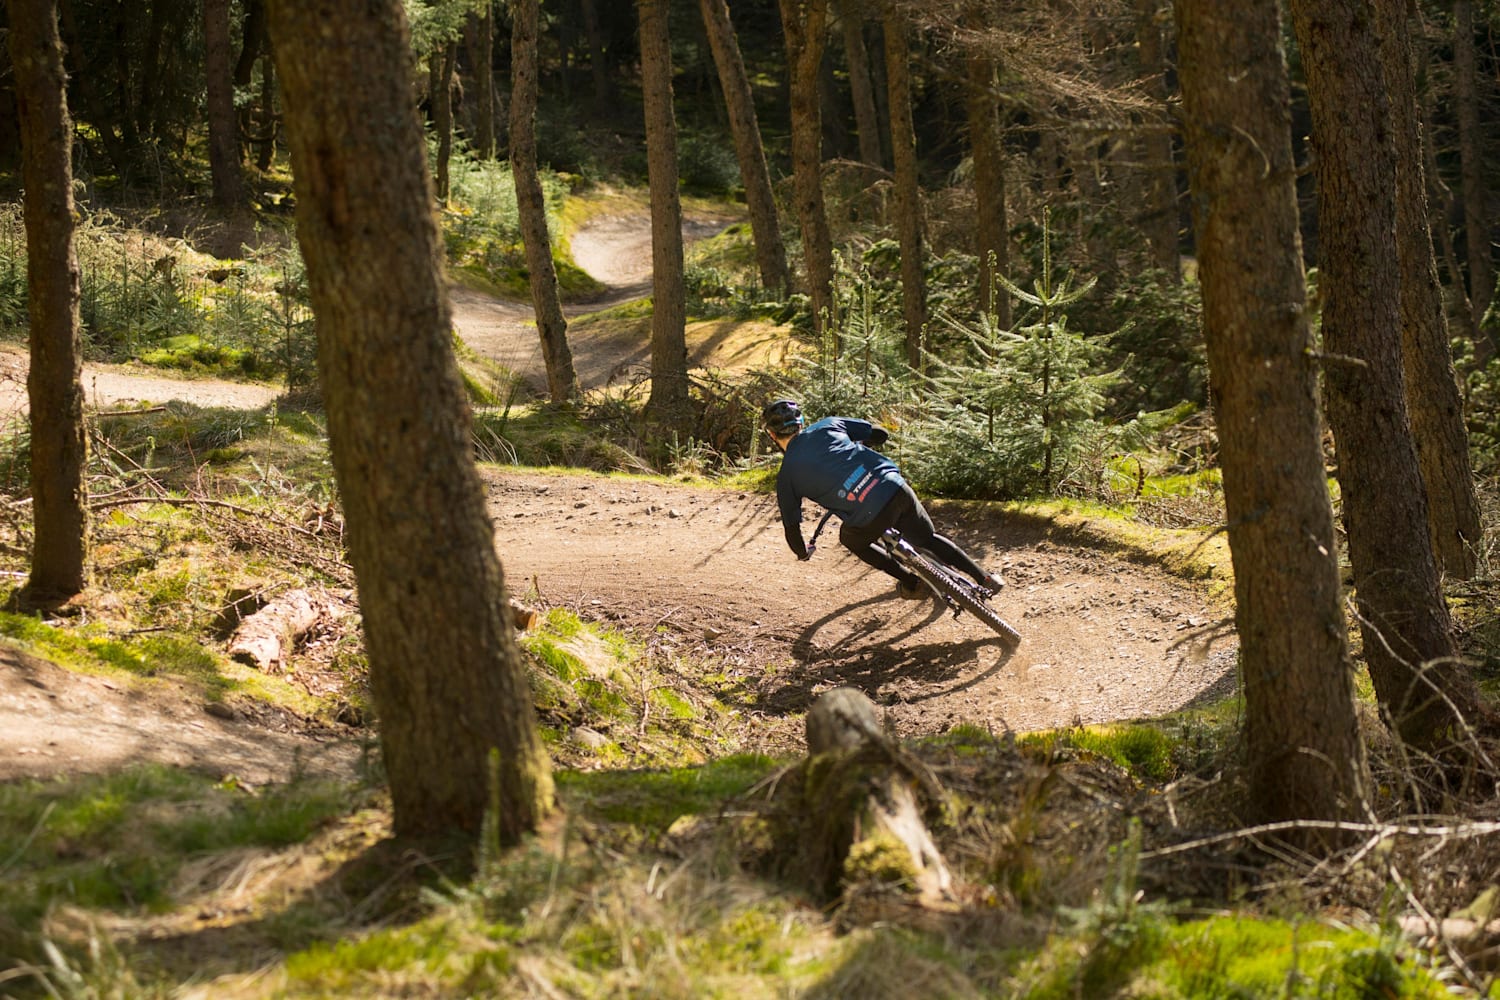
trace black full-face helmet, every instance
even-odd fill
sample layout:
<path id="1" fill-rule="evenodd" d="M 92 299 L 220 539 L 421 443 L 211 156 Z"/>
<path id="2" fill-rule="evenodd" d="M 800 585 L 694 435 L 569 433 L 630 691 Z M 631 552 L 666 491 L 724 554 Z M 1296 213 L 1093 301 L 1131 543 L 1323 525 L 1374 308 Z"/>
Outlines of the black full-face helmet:
<path id="1" fill-rule="evenodd" d="M 805 419 L 797 402 L 785 399 L 781 399 L 768 404 L 762 411 L 763 425 L 768 432 L 776 436 L 787 436 L 793 434 L 803 426 Z"/>

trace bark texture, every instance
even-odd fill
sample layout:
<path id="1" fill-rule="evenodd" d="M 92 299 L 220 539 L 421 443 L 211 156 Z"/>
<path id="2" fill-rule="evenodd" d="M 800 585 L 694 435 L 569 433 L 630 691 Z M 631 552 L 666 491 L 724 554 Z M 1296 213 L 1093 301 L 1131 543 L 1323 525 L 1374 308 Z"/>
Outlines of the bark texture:
<path id="1" fill-rule="evenodd" d="M 861 0 L 840 0 L 838 6 L 861 160 L 872 167 L 883 167 L 886 161 L 882 149 L 882 137 L 876 100 L 871 78 L 869 56 L 864 36 L 865 16 Z"/>
<path id="2" fill-rule="evenodd" d="M 356 575 L 380 737 L 398 834 L 422 837 L 481 829 L 491 795 L 491 753 L 498 752 L 498 810 L 493 818 L 502 841 L 514 842 L 552 807 L 551 769 L 538 735 L 528 682 L 505 607 L 503 576 L 472 455 L 470 419 L 452 347 L 451 318 L 441 270 L 441 247 L 420 125 L 408 90 L 412 67 L 407 26 L 398 0 L 333 0 L 317 5 L 271 0 L 271 34 L 282 80 L 297 201 L 297 222 L 318 328 L 318 356 L 335 472 L 344 503 L 349 556 Z"/>
<path id="3" fill-rule="evenodd" d="M 202 9 L 204 25 L 204 64 L 209 142 L 209 156 L 214 202 L 222 210 L 237 211 L 246 206 L 241 168 L 237 117 L 234 105 L 234 87 L 231 55 L 230 0 L 203 0 Z"/>
<path id="4" fill-rule="evenodd" d="M 528 277 L 547 378 L 549 397 L 556 405 L 575 399 L 579 390 L 571 350 L 566 337 L 567 324 L 561 304 L 557 275 L 552 255 L 544 192 L 538 172 L 535 125 L 538 90 L 537 66 L 538 0 L 516 0 L 512 7 L 512 87 L 510 117 L 510 160 L 528 269 Z"/>
<path id="5" fill-rule="evenodd" d="M 1482 149 L 1478 88 L 1479 78 L 1476 67 L 1472 0 L 1453 0 L 1454 29 L 1453 72 L 1458 122 L 1462 201 L 1468 269 L 1468 286 L 1474 327 L 1471 333 L 1477 346 L 1484 336 L 1480 327 L 1493 298 L 1495 283 L 1489 228 L 1490 217 L 1486 207 L 1485 165 Z"/>
<path id="6" fill-rule="evenodd" d="M 668 29 L 669 0 L 638 0 L 652 228 L 653 273 L 651 391 L 647 408 L 657 423 L 672 428 L 686 421 L 689 402 L 685 332 L 686 317 L 681 205 L 678 190 L 677 139 L 671 82 L 672 65 Z"/>
<path id="7" fill-rule="evenodd" d="M 1277 0 L 1249 0 L 1231 7 L 1220 0 L 1176 0 L 1186 145 L 1214 404 L 1219 430 L 1245 700 L 1245 734 L 1251 808 L 1259 820 L 1352 818 L 1369 783 L 1365 753 L 1358 729 L 1336 558 L 1332 508 L 1324 480 L 1317 397 L 1300 249 L 1290 134 L 1289 87 Z"/>
<path id="8" fill-rule="evenodd" d="M 838 687 L 822 695 L 807 713 L 806 726 L 809 757 L 802 771 L 808 841 L 802 848 L 809 861 L 812 888 L 828 897 L 860 891 L 869 883 L 904 886 L 921 904 L 934 905 L 953 899 L 953 878 L 922 817 L 921 791 L 929 775 L 906 757 L 881 728 L 874 704 L 860 690 Z"/>
<path id="9" fill-rule="evenodd" d="M 1400 281 L 1400 314 L 1407 403 L 1427 502 L 1431 543 L 1441 571 L 1457 579 L 1472 579 L 1477 567 L 1477 549 L 1482 533 L 1461 395 L 1452 362 L 1448 328 L 1432 240 L 1424 164 L 1425 160 L 1415 84 L 1406 0 L 1374 0 L 1387 90 L 1390 94 L 1397 180 L 1396 218 Z"/>
<path id="10" fill-rule="evenodd" d="M 784 294 L 789 289 L 790 279 L 785 247 L 780 230 L 780 222 L 749 81 L 725 0 L 699 0 L 700 10 L 723 92 L 745 195 L 762 287 Z"/>
<path id="11" fill-rule="evenodd" d="M 913 126 L 907 28 L 905 16 L 894 8 L 888 8 L 883 20 L 890 129 L 895 180 L 897 226 L 901 253 L 901 276 L 906 362 L 913 369 L 921 368 L 926 309 L 925 253 L 915 131 Z"/>
<path id="12" fill-rule="evenodd" d="M 471 14 L 466 33 L 468 41 L 468 53 L 475 97 L 473 146 L 475 155 L 482 160 L 494 159 L 496 152 L 496 94 L 493 65 L 494 55 L 494 20 L 493 3 L 487 1 L 478 12 Z"/>
<path id="13" fill-rule="evenodd" d="M 1175 285 L 1181 279 L 1176 171 L 1171 134 L 1167 127 L 1170 116 L 1165 54 L 1158 15 L 1162 8 L 1162 0 L 1135 0 L 1136 34 L 1141 88 L 1160 112 L 1158 119 L 1147 122 L 1138 144 L 1142 167 L 1140 227 L 1150 247 L 1152 263 Z"/>
<path id="14" fill-rule="evenodd" d="M 1396 169 L 1391 113 L 1371 8 L 1361 0 L 1292 0 L 1290 7 L 1307 79 L 1317 184 L 1327 415 L 1336 442 L 1343 515 L 1366 659 L 1379 702 L 1403 741 L 1431 750 L 1450 740 L 1454 726 L 1477 709 L 1477 690 L 1459 664 L 1429 534 L 1427 504 L 1405 400 L 1395 210 Z"/>
<path id="15" fill-rule="evenodd" d="M 450 168 L 453 138 L 453 112 L 452 89 L 456 56 L 456 43 L 449 43 L 431 54 L 433 83 L 431 97 L 433 122 L 438 141 L 436 161 L 436 194 L 439 201 L 446 202 L 450 193 Z"/>
<path id="16" fill-rule="evenodd" d="M 44 604 L 68 598 L 84 589 L 88 582 L 87 439 L 83 415 L 84 394 L 81 382 L 80 275 L 74 241 L 74 207 L 71 165 L 72 127 L 66 104 L 63 57 L 53 0 L 12 0 L 9 6 L 9 40 L 22 142 L 23 213 L 27 240 L 30 367 L 27 382 L 30 419 L 30 467 L 35 537 L 29 578 L 25 589 L 28 602 Z"/>
<path id="17" fill-rule="evenodd" d="M 973 180 L 976 203 L 974 250 L 978 259 L 981 308 L 993 316 L 999 328 L 1008 329 L 1012 323 L 1010 297 L 1001 289 L 997 292 L 996 274 L 1008 275 L 1008 221 L 998 99 L 996 95 L 996 64 L 987 54 L 977 52 L 968 56 L 967 107 L 969 142 L 973 165 Z"/>
<path id="18" fill-rule="evenodd" d="M 822 181 L 822 132 L 819 99 L 819 72 L 826 40 L 827 0 L 779 0 L 790 75 L 791 152 L 796 209 L 802 240 L 802 251 L 815 335 L 821 339 L 833 320 L 833 252 Z"/>

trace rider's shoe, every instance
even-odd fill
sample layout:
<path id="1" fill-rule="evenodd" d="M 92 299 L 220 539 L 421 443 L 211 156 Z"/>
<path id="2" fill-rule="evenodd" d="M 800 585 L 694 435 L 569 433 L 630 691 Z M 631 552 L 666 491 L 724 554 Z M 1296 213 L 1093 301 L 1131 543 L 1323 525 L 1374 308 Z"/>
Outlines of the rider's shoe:
<path id="1" fill-rule="evenodd" d="M 918 579 L 900 580 L 897 585 L 897 593 L 900 598 L 908 600 L 919 600 L 927 596 L 928 591 L 925 585 Z"/>
<path id="2" fill-rule="evenodd" d="M 980 585 L 992 593 L 997 593 L 1005 587 L 1005 582 L 999 573 L 990 572 L 986 572 L 980 581 Z"/>

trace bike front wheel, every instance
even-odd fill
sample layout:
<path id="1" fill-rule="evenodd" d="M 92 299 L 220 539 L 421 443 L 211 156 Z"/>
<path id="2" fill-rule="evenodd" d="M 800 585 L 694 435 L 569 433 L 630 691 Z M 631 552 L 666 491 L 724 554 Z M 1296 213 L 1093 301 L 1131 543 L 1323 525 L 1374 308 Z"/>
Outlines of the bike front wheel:
<path id="1" fill-rule="evenodd" d="M 934 566 L 927 559 L 918 559 L 914 568 L 927 584 L 948 601 L 969 612 L 993 630 L 1011 650 L 1020 644 L 1022 636 L 976 593 L 975 587 Z"/>

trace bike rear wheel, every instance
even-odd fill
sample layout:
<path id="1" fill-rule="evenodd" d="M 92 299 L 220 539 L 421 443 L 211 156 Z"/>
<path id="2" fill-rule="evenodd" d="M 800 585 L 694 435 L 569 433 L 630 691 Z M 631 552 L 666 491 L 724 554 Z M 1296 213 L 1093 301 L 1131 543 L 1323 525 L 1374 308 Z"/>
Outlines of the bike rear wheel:
<path id="1" fill-rule="evenodd" d="M 914 559 L 912 568 L 941 596 L 972 614 L 992 629 L 1002 640 L 1008 648 L 1014 648 L 1020 644 L 1023 636 L 980 598 L 972 585 L 962 581 L 924 557 Z"/>

